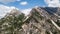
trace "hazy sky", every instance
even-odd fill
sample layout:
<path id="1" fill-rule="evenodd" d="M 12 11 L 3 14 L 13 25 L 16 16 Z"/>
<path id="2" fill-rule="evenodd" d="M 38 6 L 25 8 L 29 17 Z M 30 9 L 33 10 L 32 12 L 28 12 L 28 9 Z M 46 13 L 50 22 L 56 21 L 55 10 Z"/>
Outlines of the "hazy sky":
<path id="1" fill-rule="evenodd" d="M 38 6 L 46 6 L 46 2 L 45 4 L 44 0 L 0 0 L 0 4 L 8 6 L 14 6 L 20 9 L 33 8 L 31 7 Z"/>

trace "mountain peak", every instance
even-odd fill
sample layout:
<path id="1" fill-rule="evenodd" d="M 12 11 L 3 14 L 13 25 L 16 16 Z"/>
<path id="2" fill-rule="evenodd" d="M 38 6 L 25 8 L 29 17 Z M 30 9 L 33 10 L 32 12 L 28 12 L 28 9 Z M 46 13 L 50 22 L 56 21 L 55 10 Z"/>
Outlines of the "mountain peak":
<path id="1" fill-rule="evenodd" d="M 20 12 L 20 11 L 16 9 L 12 9 L 10 13 L 11 14 L 19 14 Z"/>
<path id="2" fill-rule="evenodd" d="M 13 15 L 17 16 L 17 15 L 21 14 L 21 11 L 17 9 L 13 8 L 15 9 L 11 9 L 9 13 L 6 14 L 6 16 Z"/>

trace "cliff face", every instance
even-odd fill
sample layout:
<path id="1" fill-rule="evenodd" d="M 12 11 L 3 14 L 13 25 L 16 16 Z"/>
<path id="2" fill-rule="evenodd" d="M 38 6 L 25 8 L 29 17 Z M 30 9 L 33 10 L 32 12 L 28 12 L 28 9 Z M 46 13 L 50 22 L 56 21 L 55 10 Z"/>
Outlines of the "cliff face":
<path id="1" fill-rule="evenodd" d="M 59 13 L 59 8 L 46 7 L 36 7 L 38 8 L 33 8 L 30 13 L 27 17 L 28 17 L 25 21 L 25 23 L 29 23 L 27 24 L 23 24 L 24 27 L 22 27 L 26 34 L 29 34 L 27 33 L 32 34 L 60 34 L 60 22 L 57 21 L 60 21 L 59 19 L 60 17 L 58 11 Z M 23 28 L 27 27 L 26 28 L 26 29 Z M 58 25 L 58 23 L 59 23 L 59 24 Z"/>
<path id="2" fill-rule="evenodd" d="M 21 13 L 18 15 L 19 12 L 15 12 L 18 11 L 16 9 L 12 11 L 16 11 L 10 14 L 6 17 L 1 19 L 0 22 L 0 26 L 1 24 L 0 28 L 1 26 L 0 31 L 1 29 L 0 33 L 3 34 L 60 34 L 60 14 L 59 16 L 60 12 L 60 8 L 56 8 L 48 7 L 35 7 L 37 8 L 33 8 L 28 16 L 24 16 L 24 15 L 25 14 Z M 14 16 L 17 15 L 19 16 Z M 13 16 L 10 16 L 11 15 Z"/>

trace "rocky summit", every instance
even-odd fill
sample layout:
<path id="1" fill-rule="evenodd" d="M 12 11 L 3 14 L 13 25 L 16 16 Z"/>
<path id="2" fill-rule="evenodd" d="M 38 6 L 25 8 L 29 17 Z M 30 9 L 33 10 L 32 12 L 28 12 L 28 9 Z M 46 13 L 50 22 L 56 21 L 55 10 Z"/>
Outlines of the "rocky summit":
<path id="1" fill-rule="evenodd" d="M 11 11 L 13 12 L 9 13 L 9 15 L 4 17 L 0 19 L 0 34 L 60 34 L 60 8 L 58 7 L 53 8 L 55 7 L 34 7 L 36 8 L 32 8 L 32 9 L 29 14 L 30 15 L 25 16 L 23 13 L 19 12 L 20 11 L 15 9 L 13 10 Z M 18 16 L 17 17 L 17 15 L 18 15 Z"/>

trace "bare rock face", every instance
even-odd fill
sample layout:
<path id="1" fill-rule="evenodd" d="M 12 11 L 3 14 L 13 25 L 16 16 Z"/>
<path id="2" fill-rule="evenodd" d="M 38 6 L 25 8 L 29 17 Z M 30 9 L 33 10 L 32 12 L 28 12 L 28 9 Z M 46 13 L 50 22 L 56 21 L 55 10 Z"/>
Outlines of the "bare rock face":
<path id="1" fill-rule="evenodd" d="M 30 13 L 29 15 L 31 15 L 26 17 L 28 17 L 25 21 L 26 24 L 27 22 L 26 26 L 27 25 L 26 29 L 25 27 L 25 31 L 24 29 L 24 28 L 22 29 L 26 32 L 24 33 L 27 34 L 60 34 L 60 25 L 59 26 L 60 23 L 58 19 L 60 18 L 58 14 L 59 10 L 58 11 L 59 8 L 46 7 L 36 7 L 38 8 L 33 8 Z M 58 25 L 57 23 L 58 23 L 59 23 Z M 54 11 L 55 11 L 55 12 L 54 13 Z M 25 25 L 24 24 L 24 26 L 25 26 Z"/>

